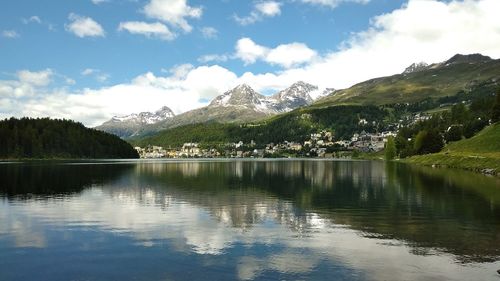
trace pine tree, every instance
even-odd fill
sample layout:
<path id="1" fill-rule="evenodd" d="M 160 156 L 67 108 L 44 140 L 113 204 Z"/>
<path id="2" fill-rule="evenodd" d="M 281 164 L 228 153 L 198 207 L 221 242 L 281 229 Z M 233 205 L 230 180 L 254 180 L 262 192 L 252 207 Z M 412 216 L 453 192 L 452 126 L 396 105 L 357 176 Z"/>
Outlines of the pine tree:
<path id="1" fill-rule="evenodd" d="M 385 149 L 385 159 L 388 161 L 393 160 L 396 156 L 396 147 L 394 139 L 395 138 L 391 136 L 389 137 L 388 137 Z"/>
<path id="2" fill-rule="evenodd" d="M 415 138 L 414 148 L 417 154 L 426 154 L 439 152 L 443 148 L 444 144 L 442 135 L 438 131 L 434 130 L 421 130 Z"/>
<path id="3" fill-rule="evenodd" d="M 500 91 L 499 89 L 496 96 L 496 100 L 493 106 L 492 111 L 491 120 L 492 118 L 492 123 L 495 123 L 500 121 Z"/>

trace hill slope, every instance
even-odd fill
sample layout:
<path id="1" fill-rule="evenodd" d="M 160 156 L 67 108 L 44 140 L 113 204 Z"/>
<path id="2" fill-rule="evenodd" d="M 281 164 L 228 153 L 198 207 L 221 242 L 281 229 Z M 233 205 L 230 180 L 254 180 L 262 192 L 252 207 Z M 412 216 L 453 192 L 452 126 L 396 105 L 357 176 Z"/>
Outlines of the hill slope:
<path id="1" fill-rule="evenodd" d="M 487 169 L 494 169 L 489 173 L 500 173 L 500 122 L 487 127 L 470 139 L 466 139 L 449 144 L 439 153 L 411 157 L 405 161 L 410 163 L 414 163 L 426 165 L 435 165 L 481 171 Z"/>
<path id="2" fill-rule="evenodd" d="M 468 92 L 472 88 L 478 84 L 490 83 L 496 86 L 500 85 L 500 60 L 494 60 L 488 57 L 477 54 L 470 55 L 456 55 L 444 62 L 425 66 L 425 64 L 413 65 L 408 68 L 401 74 L 369 80 L 355 85 L 350 88 L 336 91 L 332 94 L 315 102 L 314 105 L 320 107 L 341 104 L 374 104 L 379 105 L 397 103 L 408 103 L 417 102 L 431 97 L 435 98 L 455 95 L 461 91 Z"/>
<path id="3" fill-rule="evenodd" d="M 126 142 L 114 135 L 93 129 L 86 128 L 82 124 L 67 120 L 52 120 L 47 118 L 39 119 L 24 118 L 20 119 L 11 118 L 0 121 L 0 159 L 35 158 L 39 159 L 46 158 L 64 158 L 68 159 L 85 158 L 138 158 L 137 152 Z"/>

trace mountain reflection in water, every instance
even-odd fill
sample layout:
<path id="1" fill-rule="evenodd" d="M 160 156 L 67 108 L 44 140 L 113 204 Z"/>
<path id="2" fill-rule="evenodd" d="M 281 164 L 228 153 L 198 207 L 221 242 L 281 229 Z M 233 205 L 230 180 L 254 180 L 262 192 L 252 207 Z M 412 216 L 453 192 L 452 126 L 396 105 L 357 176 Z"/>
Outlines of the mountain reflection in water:
<path id="1" fill-rule="evenodd" d="M 112 279 L 170 279 L 174 280 L 211 279 L 226 280 L 283 279 L 412 280 L 486 280 L 494 277 L 496 269 L 500 268 L 500 185 L 498 179 L 452 170 L 439 170 L 378 162 L 332 161 L 165 161 L 111 162 L 80 165 L 63 163 L 47 165 L 0 164 L 0 256 L 0 280 L 28 280 L 29 269 L 40 270 L 40 262 L 34 255 L 42 251 L 56 264 L 66 265 L 68 272 L 50 275 L 50 280 L 79 279 L 101 280 Z M 88 261 L 83 269 L 70 271 L 75 265 L 57 254 L 63 248 L 66 254 L 114 257 L 102 261 L 109 266 L 123 266 L 127 261 L 136 265 L 118 272 L 108 269 L 105 274 L 100 267 Z M 176 265 L 177 269 L 151 264 L 152 256 Z M 180 276 L 176 270 L 188 268 L 192 273 Z M 16 249 L 33 254 L 29 259 Z M 16 269 L 9 274 L 3 269 Z"/>

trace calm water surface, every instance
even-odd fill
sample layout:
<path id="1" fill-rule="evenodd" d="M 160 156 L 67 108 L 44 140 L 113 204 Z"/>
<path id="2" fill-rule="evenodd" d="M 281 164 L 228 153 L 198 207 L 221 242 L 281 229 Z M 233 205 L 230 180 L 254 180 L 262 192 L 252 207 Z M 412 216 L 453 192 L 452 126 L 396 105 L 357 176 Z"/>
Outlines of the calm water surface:
<path id="1" fill-rule="evenodd" d="M 54 163 L 0 164 L 0 280 L 321 280 L 500 280 L 496 270 L 500 269 L 500 180 L 460 171 L 423 168 L 378 162 L 332 161 L 256 161 L 111 161 L 79 163 L 59 162 Z"/>

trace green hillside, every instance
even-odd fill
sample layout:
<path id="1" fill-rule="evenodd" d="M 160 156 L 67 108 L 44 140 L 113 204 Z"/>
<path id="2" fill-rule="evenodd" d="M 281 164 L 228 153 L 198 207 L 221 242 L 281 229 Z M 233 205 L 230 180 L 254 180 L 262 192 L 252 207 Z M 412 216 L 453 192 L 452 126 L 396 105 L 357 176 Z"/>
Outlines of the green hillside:
<path id="1" fill-rule="evenodd" d="M 162 131 L 153 136 L 131 141 L 133 144 L 141 146 L 158 145 L 165 147 L 178 147 L 187 142 L 197 142 L 203 144 L 212 144 L 243 141 L 248 144 L 252 139 L 258 144 L 279 143 L 285 141 L 302 142 L 309 138 L 311 133 L 315 133 L 319 130 L 329 130 L 334 132 L 336 138 L 350 138 L 352 134 L 360 131 L 373 132 L 384 129 L 387 124 L 384 120 L 388 120 L 390 114 L 388 110 L 374 106 L 354 106 L 339 106 L 324 108 L 304 108 L 270 118 L 258 123 L 239 124 L 229 123 L 225 124 L 215 123 L 193 124 Z M 359 119 L 376 120 L 375 124 L 359 124 Z"/>
<path id="2" fill-rule="evenodd" d="M 475 136 L 471 138 L 452 143 L 445 148 L 445 151 L 454 152 L 462 152 L 475 153 L 490 154 L 500 156 L 500 123 L 496 123 L 496 124 L 489 126 L 483 130 Z"/>
<path id="3" fill-rule="evenodd" d="M 24 118 L 21 119 L 11 118 L 0 121 L 0 159 L 49 159 L 57 158 L 61 159 L 102 158 L 138 158 L 137 152 L 126 142 L 114 135 L 93 129 L 87 128 L 81 124 L 68 120 L 55 120 L 47 118 L 38 119 Z"/>
<path id="4" fill-rule="evenodd" d="M 396 103 L 414 103 L 429 98 L 436 98 L 449 96 L 453 96 L 461 92 L 468 92 L 480 85 L 493 88 L 497 87 L 500 80 L 500 60 L 493 60 L 487 57 L 476 54 L 474 55 L 457 55 L 445 62 L 438 64 L 430 65 L 427 69 L 415 72 L 399 74 L 387 77 L 372 79 L 355 85 L 350 88 L 337 91 L 330 95 L 318 101 L 313 105 L 319 107 L 340 104 L 374 104 L 378 105 Z"/>
<path id="5" fill-rule="evenodd" d="M 411 157 L 405 161 L 412 163 L 427 165 L 436 165 L 474 170 L 493 169 L 496 173 L 500 173 L 500 122 L 487 127 L 470 139 L 466 139 L 449 144 L 439 153 Z"/>

